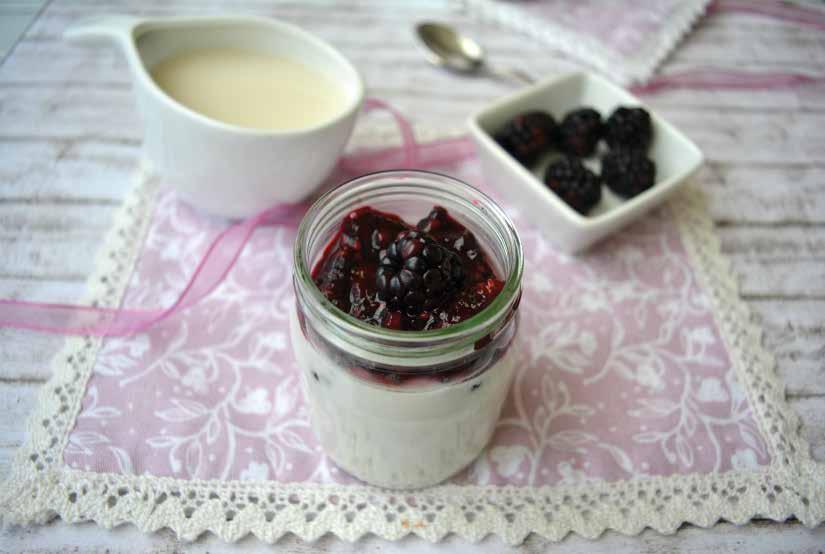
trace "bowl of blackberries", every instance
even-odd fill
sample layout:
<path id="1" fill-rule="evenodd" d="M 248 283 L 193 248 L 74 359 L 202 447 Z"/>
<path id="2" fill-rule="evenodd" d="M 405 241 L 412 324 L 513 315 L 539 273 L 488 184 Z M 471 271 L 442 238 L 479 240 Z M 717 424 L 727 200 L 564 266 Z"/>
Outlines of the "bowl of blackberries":
<path id="1" fill-rule="evenodd" d="M 488 181 L 506 201 L 510 201 L 533 223 L 546 229 L 548 237 L 563 250 L 572 253 L 581 251 L 636 219 L 663 201 L 699 169 L 703 158 L 698 148 L 685 136 L 626 91 L 602 78 L 588 73 L 573 73 L 539 83 L 503 99 L 473 115 L 469 124 Z"/>

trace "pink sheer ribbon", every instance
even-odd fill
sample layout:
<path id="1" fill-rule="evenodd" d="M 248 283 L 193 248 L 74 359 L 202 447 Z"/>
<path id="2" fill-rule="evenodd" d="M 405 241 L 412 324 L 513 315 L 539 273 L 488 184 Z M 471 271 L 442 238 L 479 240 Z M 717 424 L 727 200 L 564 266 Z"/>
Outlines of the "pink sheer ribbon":
<path id="1" fill-rule="evenodd" d="M 295 224 L 307 208 L 306 204 L 274 206 L 227 228 L 213 240 L 178 299 L 167 309 L 102 308 L 68 304 L 42 303 L 0 299 L 0 326 L 69 335 L 126 336 L 141 332 L 196 303 L 215 289 L 233 267 L 255 229 L 262 225 Z M 365 101 L 365 111 L 382 110 L 389 112 L 395 121 L 402 138 L 402 145 L 346 156 L 338 163 L 346 172 L 357 174 L 395 167 L 425 168 L 466 158 L 474 154 L 474 146 L 467 137 L 440 140 L 424 144 L 417 143 L 410 123 L 396 110 L 381 100 L 370 98 Z M 685 88 L 708 90 L 721 89 L 759 90 L 807 85 L 823 84 L 825 78 L 797 73 L 756 73 L 715 69 L 701 69 L 661 76 L 633 89 L 638 94 L 649 94 L 668 89 Z M 825 15 L 820 11 L 788 5 L 780 2 L 752 4 L 733 0 L 719 0 L 712 5 L 710 12 L 740 11 L 754 13 L 825 29 Z"/>
<path id="2" fill-rule="evenodd" d="M 656 77 L 643 84 L 630 87 L 635 94 L 651 94 L 670 89 L 719 90 L 767 90 L 794 87 L 804 85 L 820 85 L 825 83 L 825 77 L 791 72 L 752 72 L 706 68 L 667 74 Z"/>
<path id="3" fill-rule="evenodd" d="M 825 11 L 819 9 L 806 7 L 779 0 L 775 1 L 762 0 L 758 1 L 724 0 L 717 0 L 708 7 L 707 14 L 724 13 L 748 13 L 819 29 L 825 29 Z"/>

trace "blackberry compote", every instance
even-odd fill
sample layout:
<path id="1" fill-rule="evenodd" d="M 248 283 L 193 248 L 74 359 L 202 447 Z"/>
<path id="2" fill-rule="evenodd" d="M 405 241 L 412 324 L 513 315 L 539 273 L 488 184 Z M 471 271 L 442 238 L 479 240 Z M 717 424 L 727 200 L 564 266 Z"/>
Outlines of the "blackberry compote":
<path id="1" fill-rule="evenodd" d="M 436 207 L 415 226 L 408 225 L 397 216 L 366 207 L 351 211 L 343 220 L 338 231 L 313 269 L 312 278 L 324 296 L 340 309 L 371 324 L 398 330 L 425 330 L 442 328 L 466 320 L 485 308 L 502 289 L 503 283 L 495 274 L 473 234 L 449 215 L 444 208 Z"/>

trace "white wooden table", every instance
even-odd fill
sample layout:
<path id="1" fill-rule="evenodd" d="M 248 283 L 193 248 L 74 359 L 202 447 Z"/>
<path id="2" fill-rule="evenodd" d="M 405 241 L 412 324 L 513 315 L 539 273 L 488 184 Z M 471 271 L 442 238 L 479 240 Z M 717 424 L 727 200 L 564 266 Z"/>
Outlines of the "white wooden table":
<path id="1" fill-rule="evenodd" d="M 61 42 L 62 30 L 78 18 L 96 13 L 126 12 L 156 15 L 233 11 L 278 17 L 297 24 L 332 42 L 354 61 L 365 76 L 371 93 L 391 102 L 420 124 L 459 127 L 471 111 L 512 89 L 505 83 L 455 76 L 428 66 L 416 48 L 411 29 L 414 22 L 428 18 L 449 21 L 483 40 L 496 62 L 511 64 L 540 76 L 572 68 L 574 64 L 528 39 L 471 20 L 447 0 L 393 1 L 367 0 L 292 2 L 245 0 L 223 8 L 220 1 L 169 0 L 54 0 L 43 10 L 0 67 L 0 296 L 48 301 L 73 301 L 79 297 L 112 212 L 127 192 L 138 159 L 141 132 L 124 61 L 116 51 L 72 48 Z M 698 143 L 709 159 L 700 181 L 709 195 L 724 249 L 741 281 L 741 293 L 765 328 L 767 345 L 775 352 L 791 404 L 800 413 L 816 459 L 825 460 L 825 87 L 765 92 L 666 92 L 646 99 Z M 708 18 L 667 62 L 666 70 L 706 66 L 805 71 L 825 76 L 825 33 L 742 14 Z M 594 543 L 572 536 L 552 549 L 559 552 L 713 551 L 820 551 L 825 543 L 825 526 L 811 531 L 794 522 L 781 524 L 759 521 L 743 527 L 721 524 L 708 531 L 687 526 L 671 537 L 648 531 L 636 538 L 609 533 Z M 23 422 L 34 405 L 37 390 L 49 375 L 49 361 L 62 342 L 59 337 L 0 329 L 0 477 L 7 472 L 12 453 L 23 441 Z M 183 546 L 168 532 L 147 537 L 129 526 L 109 532 L 89 524 L 70 527 L 58 522 L 42 528 L 7 530 L 0 534 L 0 551 L 176 551 Z M 412 538 L 393 544 L 373 537 L 353 546 L 328 537 L 311 546 L 288 536 L 278 544 L 283 551 L 376 552 L 425 552 L 468 551 L 474 547 L 454 538 L 436 546 Z M 272 550 L 251 539 L 230 546 L 206 536 L 189 548 L 197 552 L 224 550 Z M 529 552 L 548 549 L 546 541 L 532 536 L 523 548 Z M 481 549 L 492 552 L 510 551 L 496 539 L 487 539 Z"/>

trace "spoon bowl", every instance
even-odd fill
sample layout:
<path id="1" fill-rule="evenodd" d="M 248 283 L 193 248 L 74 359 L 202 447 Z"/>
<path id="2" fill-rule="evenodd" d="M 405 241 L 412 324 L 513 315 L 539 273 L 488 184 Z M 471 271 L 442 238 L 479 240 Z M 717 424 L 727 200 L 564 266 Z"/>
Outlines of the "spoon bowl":
<path id="1" fill-rule="evenodd" d="M 470 38 L 457 33 L 452 27 L 443 24 L 431 22 L 417 24 L 416 30 L 420 39 L 427 49 L 428 57 L 433 64 L 463 73 L 472 73 L 480 70 L 484 63 L 485 54 L 483 48 L 476 42 Z"/>
<path id="2" fill-rule="evenodd" d="M 426 55 L 430 62 L 436 65 L 458 73 L 471 74 L 483 73 L 489 76 L 517 81 L 528 84 L 534 83 L 534 79 L 520 70 L 513 68 L 493 68 L 486 62 L 484 49 L 473 39 L 459 33 L 452 27 L 443 23 L 431 22 L 423 22 L 416 25 L 415 30 L 418 37 L 425 48 Z"/>

